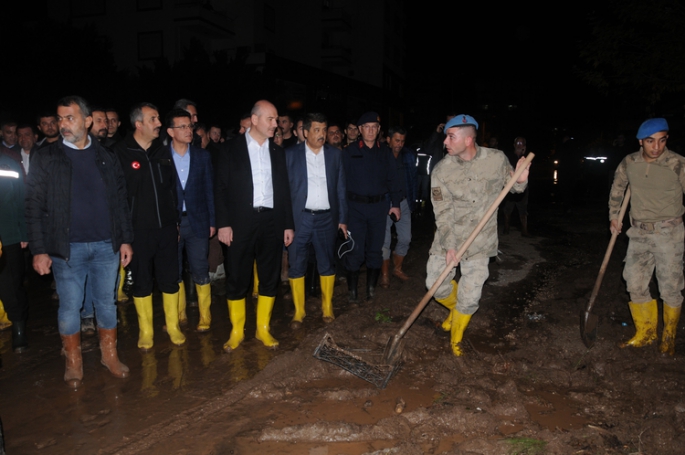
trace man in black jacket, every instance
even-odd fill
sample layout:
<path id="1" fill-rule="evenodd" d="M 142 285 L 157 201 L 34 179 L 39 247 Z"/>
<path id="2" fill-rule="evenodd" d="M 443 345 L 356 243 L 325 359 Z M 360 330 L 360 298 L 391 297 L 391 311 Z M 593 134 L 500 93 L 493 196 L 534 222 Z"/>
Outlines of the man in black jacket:
<path id="1" fill-rule="evenodd" d="M 228 247 L 225 265 L 227 275 L 226 292 L 230 320 L 233 326 L 229 340 L 224 344 L 224 350 L 229 352 L 237 348 L 243 340 L 246 308 L 245 298 L 252 274 L 253 263 L 256 259 L 259 285 L 256 338 L 269 348 L 278 347 L 278 341 L 271 336 L 269 325 L 279 281 L 282 245 L 289 246 L 294 236 L 294 225 L 285 155 L 282 149 L 271 141 L 277 126 L 277 110 L 269 101 L 257 101 L 252 110 L 251 125 L 245 134 L 225 143 L 224 149 L 220 155 L 215 172 L 215 189 L 216 219 L 219 240 Z"/>
<path id="2" fill-rule="evenodd" d="M 61 139 L 38 151 L 32 162 L 26 197 L 26 215 L 30 249 L 34 256 L 33 267 L 41 275 L 49 274 L 52 267 L 60 299 L 58 322 L 66 359 L 65 380 L 74 389 L 81 384 L 83 375 L 80 333 L 80 309 L 83 301 L 86 279 L 90 282 L 94 304 L 97 312 L 102 362 L 114 376 L 123 378 L 128 376 L 129 369 L 119 361 L 116 350 L 116 333 L 117 319 L 113 293 L 119 264 L 126 266 L 131 259 L 133 234 L 126 200 L 125 183 L 120 165 L 115 156 L 87 133 L 92 121 L 87 103 L 81 97 L 71 96 L 59 100 L 57 110 Z"/>
<path id="3" fill-rule="evenodd" d="M 153 346 L 152 298 L 153 284 L 153 269 L 155 281 L 162 293 L 167 331 L 173 344 L 182 345 L 186 340 L 179 326 L 179 316 L 178 229 L 179 217 L 176 194 L 176 172 L 170 152 L 159 138 L 161 123 L 157 108 L 149 103 L 140 103 L 131 110 L 130 119 L 134 131 L 112 147 L 120 161 L 125 175 L 128 198 L 135 237 L 133 247 L 136 252 L 131 264 L 133 283 L 132 292 L 139 322 L 139 334 L 138 347 L 146 351 Z"/>

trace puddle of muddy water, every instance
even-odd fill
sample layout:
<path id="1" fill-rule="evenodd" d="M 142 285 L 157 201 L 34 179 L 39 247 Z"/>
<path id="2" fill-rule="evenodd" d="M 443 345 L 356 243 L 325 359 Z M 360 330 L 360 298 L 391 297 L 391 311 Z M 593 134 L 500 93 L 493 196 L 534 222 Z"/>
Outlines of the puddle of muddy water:
<path id="1" fill-rule="evenodd" d="M 540 403 L 528 403 L 525 406 L 529 413 L 532 420 L 551 431 L 560 430 L 568 431 L 580 429 L 589 423 L 587 419 L 578 415 L 577 405 L 573 400 L 554 392 L 537 391 L 527 394 L 541 399 Z"/>

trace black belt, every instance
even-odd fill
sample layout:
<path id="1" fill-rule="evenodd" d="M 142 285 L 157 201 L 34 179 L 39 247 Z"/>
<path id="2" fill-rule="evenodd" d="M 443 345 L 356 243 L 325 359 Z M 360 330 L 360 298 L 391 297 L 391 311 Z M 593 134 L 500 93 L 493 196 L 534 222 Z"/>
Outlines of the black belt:
<path id="1" fill-rule="evenodd" d="M 303 211 L 314 215 L 318 214 L 322 214 L 329 213 L 330 211 L 330 209 L 318 210 L 314 210 L 305 208 Z"/>
<path id="2" fill-rule="evenodd" d="M 367 196 L 363 196 L 348 192 L 347 195 L 348 199 L 355 202 L 366 203 L 375 203 L 379 202 L 384 199 L 385 195 Z"/>
<path id="3" fill-rule="evenodd" d="M 274 209 L 270 207 L 266 207 L 260 206 L 258 207 L 253 207 L 254 212 L 260 213 L 261 212 L 270 211 Z"/>

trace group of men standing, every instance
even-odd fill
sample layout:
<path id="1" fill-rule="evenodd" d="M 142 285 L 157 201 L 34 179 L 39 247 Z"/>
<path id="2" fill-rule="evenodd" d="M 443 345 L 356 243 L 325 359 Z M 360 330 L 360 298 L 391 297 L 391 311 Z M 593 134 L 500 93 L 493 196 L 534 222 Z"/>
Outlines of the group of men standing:
<path id="1" fill-rule="evenodd" d="M 304 275 L 313 252 L 320 279 L 322 317 L 327 324 L 335 318 L 332 302 L 338 241 L 350 241 L 354 246 L 344 257 L 350 301 L 357 301 L 360 268 L 366 264 L 366 299 L 373 298 L 378 282 L 388 288 L 390 272 L 390 227 L 395 224 L 398 236 L 391 273 L 403 281 L 409 279 L 401 268 L 411 239 L 411 213 L 416 197 L 415 156 L 404 147 L 406 131 L 398 127 L 389 129 L 387 146 L 379 141 L 380 119 L 376 112 L 367 112 L 355 123 L 359 136 L 342 149 L 327 142 L 328 119 L 321 113 L 307 114 L 287 139 L 292 145 L 284 150 L 273 141 L 280 120 L 276 107 L 265 99 L 254 104 L 243 134 L 218 146 L 213 166 L 209 152 L 194 145 L 197 111 L 194 104 L 180 104 L 166 116 L 166 139 L 161 139 L 162 123 L 156 106 L 142 102 L 131 110 L 131 133 L 106 147 L 108 121 L 94 127 L 94 112 L 81 97 L 71 96 L 58 101 L 57 120 L 61 141 L 52 135 L 44 150 L 32 154 L 23 215 L 24 170 L 4 155 L 0 155 L 0 194 L 5 236 L 4 260 L 19 264 L 27 241 L 33 255 L 33 267 L 40 275 L 53 272 L 60 300 L 58 323 L 66 358 L 65 381 L 76 389 L 81 383 L 83 375 L 80 342 L 80 311 L 84 303 L 92 303 L 96 315 L 103 363 L 115 377 L 128 377 L 129 369 L 118 360 L 115 301 L 117 277 L 130 262 L 133 278 L 132 294 L 139 321 L 138 347 L 146 351 L 154 346 L 152 282 L 161 290 L 167 332 L 173 344 L 184 344 L 185 290 L 180 277 L 184 250 L 197 291 L 200 316 L 197 331 L 208 331 L 211 323 L 208 241 L 216 233 L 225 247 L 226 295 L 232 329 L 224 350 L 237 350 L 244 338 L 247 297 L 254 266 L 258 277 L 256 338 L 271 349 L 279 345 L 270 332 L 270 321 L 278 288 L 283 247 L 289 250 L 288 276 L 295 311 L 290 327 L 299 328 L 305 319 Z M 456 253 L 513 174 L 513 167 L 503 152 L 476 144 L 478 122 L 469 115 L 455 115 L 444 126 L 446 156 L 439 161 L 432 174 L 430 196 L 435 211 L 436 233 L 427 264 L 426 287 L 431 287 L 445 268 L 452 265 L 448 278 L 438 287 L 434 298 L 451 311 L 442 328 L 450 332 L 453 355 L 462 356 L 461 340 L 472 315 L 477 311 L 484 281 L 488 278 L 488 260 L 497 253 L 496 216 L 491 218 L 458 263 L 462 271 L 458 284 L 455 280 Z M 625 275 L 632 301 L 630 306 L 638 333 L 626 345 L 641 346 L 656 340 L 656 304 L 646 288 L 655 265 L 664 301 L 664 333 L 660 351 L 672 354 L 682 298 L 683 215 L 682 195 L 685 184 L 683 158 L 665 149 L 668 127 L 664 119 L 652 119 L 641 126 L 638 137 L 643 148 L 623 161 L 617 171 L 610 203 L 612 231 L 620 230 L 620 220 L 613 218 L 627 183 L 634 187 L 631 236 Z M 25 346 L 26 301 L 15 278 L 11 285 L 18 298 L 10 306 L 20 348 Z M 521 172 L 511 191 L 519 194 L 527 188 L 528 168 Z"/>

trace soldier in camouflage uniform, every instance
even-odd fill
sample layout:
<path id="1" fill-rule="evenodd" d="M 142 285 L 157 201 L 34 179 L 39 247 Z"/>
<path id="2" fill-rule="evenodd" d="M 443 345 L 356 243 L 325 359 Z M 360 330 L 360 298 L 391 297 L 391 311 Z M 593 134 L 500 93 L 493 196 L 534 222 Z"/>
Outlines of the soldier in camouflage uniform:
<path id="1" fill-rule="evenodd" d="M 620 346 L 640 347 L 652 344 L 657 338 L 658 311 L 657 302 L 650 296 L 649 283 L 655 270 L 663 305 L 663 333 L 659 351 L 665 354 L 674 355 L 676 330 L 683 300 L 682 291 L 685 286 L 683 272 L 684 230 L 682 216 L 685 211 L 683 204 L 683 193 L 685 189 L 685 158 L 669 150 L 666 146 L 668 135 L 668 124 L 664 118 L 655 118 L 645 121 L 639 128 L 637 138 L 641 146 L 640 150 L 625 157 L 616 170 L 609 201 L 610 229 L 612 233 L 621 233 L 622 221 L 617 218 L 626 187 L 630 184 L 631 194 L 630 227 L 627 232 L 629 243 L 623 275 L 631 298 L 629 305 L 636 329 L 636 335 Z"/>
<path id="2" fill-rule="evenodd" d="M 436 165 L 431 178 L 431 199 L 434 210 L 437 229 L 427 265 L 426 286 L 431 288 L 448 263 L 456 260 L 456 252 L 464 243 L 502 190 L 513 171 L 507 158 L 502 151 L 478 146 L 475 141 L 478 124 L 470 115 L 458 115 L 450 120 L 445 127 L 446 137 L 444 141 L 448 154 Z M 443 324 L 443 330 L 451 332 L 451 345 L 454 355 L 459 356 L 463 354 L 460 344 L 465 330 L 473 314 L 477 311 L 484 283 L 489 276 L 488 267 L 489 258 L 496 255 L 498 246 L 497 229 L 497 217 L 495 213 L 490 219 L 460 260 L 461 276 L 458 284 L 453 280 L 455 273 L 454 268 L 435 293 L 435 299 L 450 310 L 450 314 Z M 527 187 L 528 170 L 524 170 L 511 192 L 521 193 Z"/>

